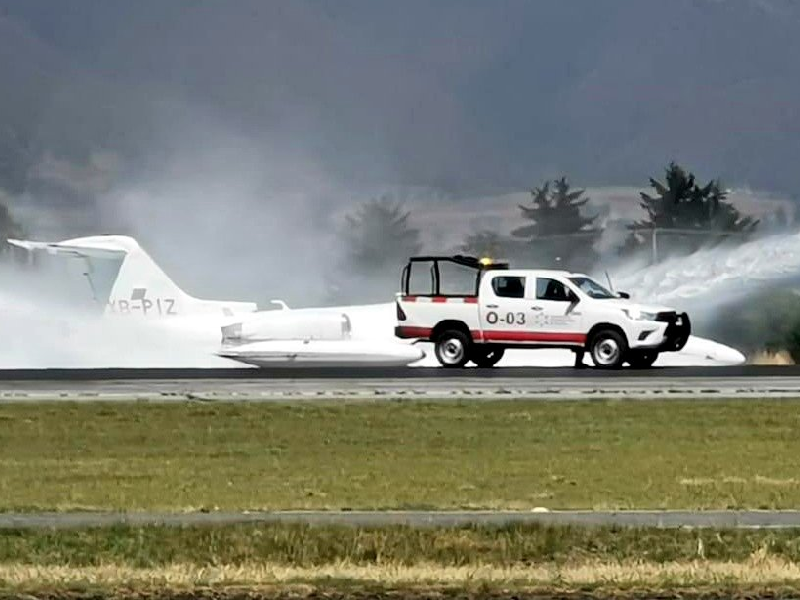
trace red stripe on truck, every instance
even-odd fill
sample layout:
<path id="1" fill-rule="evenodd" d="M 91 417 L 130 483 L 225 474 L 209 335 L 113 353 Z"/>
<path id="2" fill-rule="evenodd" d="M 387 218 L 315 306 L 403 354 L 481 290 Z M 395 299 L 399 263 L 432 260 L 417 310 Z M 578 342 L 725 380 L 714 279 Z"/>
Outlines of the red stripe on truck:
<path id="1" fill-rule="evenodd" d="M 531 342 L 540 342 L 565 343 L 584 344 L 586 341 L 586 334 L 576 333 L 542 332 L 508 331 L 489 330 L 483 332 L 485 341 Z"/>
<path id="2" fill-rule="evenodd" d="M 542 343 L 558 343 L 582 345 L 586 342 L 586 335 L 581 333 L 537 332 L 491 330 L 487 331 L 472 330 L 471 335 L 474 341 L 483 342 L 519 342 Z M 402 338 L 409 338 L 430 339 L 433 329 L 428 327 L 408 326 L 397 326 L 396 335 Z"/>
<path id="3" fill-rule="evenodd" d="M 478 297 L 471 297 L 455 296 L 451 297 L 445 296 L 403 296 L 399 299 L 404 302 L 421 302 L 444 303 L 451 302 L 456 303 L 478 304 Z"/>
<path id="4" fill-rule="evenodd" d="M 429 338 L 432 333 L 432 328 L 411 326 L 400 326 L 396 328 L 396 336 L 403 338 Z"/>

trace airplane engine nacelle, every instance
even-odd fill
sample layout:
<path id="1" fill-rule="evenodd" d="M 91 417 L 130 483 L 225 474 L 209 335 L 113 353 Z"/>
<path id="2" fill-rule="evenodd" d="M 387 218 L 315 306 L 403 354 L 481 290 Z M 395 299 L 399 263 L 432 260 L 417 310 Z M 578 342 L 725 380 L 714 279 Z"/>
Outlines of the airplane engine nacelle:
<path id="1" fill-rule="evenodd" d="M 235 344 L 257 341 L 280 340 L 321 340 L 336 341 L 350 339 L 351 324 L 346 314 L 328 311 L 322 312 L 280 310 L 254 314 L 239 322 L 222 327 L 222 343 Z"/>

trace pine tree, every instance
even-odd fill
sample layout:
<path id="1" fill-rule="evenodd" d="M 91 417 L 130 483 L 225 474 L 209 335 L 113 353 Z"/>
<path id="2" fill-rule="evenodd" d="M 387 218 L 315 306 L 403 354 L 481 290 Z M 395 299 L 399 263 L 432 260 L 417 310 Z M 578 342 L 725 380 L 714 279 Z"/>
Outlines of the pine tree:
<path id="1" fill-rule="evenodd" d="M 727 193 L 719 180 L 712 180 L 702 188 L 697 184 L 695 176 L 672 161 L 666 170 L 665 184 L 650 177 L 650 184 L 657 193 L 654 197 L 642 191 L 640 206 L 647 212 L 647 219 L 633 223 L 630 229 L 691 229 L 730 232 L 746 232 L 755 230 L 758 222 L 750 217 L 745 217 L 731 203 L 727 202 Z"/>
<path id="2" fill-rule="evenodd" d="M 640 191 L 640 205 L 647 215 L 645 219 L 633 223 L 629 226 L 630 234 L 622 251 L 635 251 L 649 245 L 657 231 L 664 231 L 667 235 L 660 235 L 662 249 L 670 253 L 677 251 L 693 251 L 710 242 L 726 239 L 723 233 L 745 234 L 755 231 L 759 221 L 741 214 L 734 205 L 727 201 L 727 193 L 719 180 L 712 180 L 703 186 L 698 185 L 694 174 L 686 170 L 673 161 L 665 170 L 665 179 L 663 183 L 650 177 L 650 185 L 655 191 L 654 195 Z M 669 230 L 677 230 L 670 235 Z"/>
<path id="3" fill-rule="evenodd" d="M 601 232 L 593 226 L 597 216 L 586 216 L 581 209 L 589 202 L 589 198 L 584 196 L 586 190 L 572 190 L 565 176 L 531 190 L 531 206 L 518 205 L 522 214 L 522 218 L 531 222 L 512 230 L 512 236 L 524 239 L 523 243 L 518 246 L 519 254 L 518 258 L 528 264 L 532 263 L 541 266 L 558 266 L 579 270 L 587 270 L 593 265 L 597 257 L 593 245 Z"/>
<path id="4" fill-rule="evenodd" d="M 345 216 L 345 227 L 343 234 L 348 261 L 358 270 L 365 273 L 382 269 L 387 266 L 402 266 L 410 256 L 418 253 L 421 247 L 418 230 L 409 225 L 410 211 L 405 210 L 401 204 L 384 197 L 364 203 L 355 212 Z"/>
<path id="5" fill-rule="evenodd" d="M 409 257 L 419 253 L 421 249 L 420 232 L 409 224 L 411 212 L 404 209 L 403 205 L 386 197 L 363 203 L 353 212 L 345 216 L 340 235 L 343 244 L 342 259 L 338 267 L 332 271 L 327 279 L 329 301 L 334 303 L 351 302 L 387 302 L 397 290 L 401 271 Z"/>
<path id="6" fill-rule="evenodd" d="M 582 214 L 580 209 L 588 203 L 589 197 L 583 197 L 585 190 L 570 191 L 570 186 L 565 177 L 552 181 L 553 187 L 552 192 L 548 181 L 541 187 L 531 190 L 532 201 L 531 206 L 519 205 L 523 218 L 533 222 L 515 229 L 511 234 L 517 237 L 532 239 L 539 236 L 566 235 L 578 233 L 591 233 L 595 231 L 592 227 L 596 217 L 589 217 Z"/>

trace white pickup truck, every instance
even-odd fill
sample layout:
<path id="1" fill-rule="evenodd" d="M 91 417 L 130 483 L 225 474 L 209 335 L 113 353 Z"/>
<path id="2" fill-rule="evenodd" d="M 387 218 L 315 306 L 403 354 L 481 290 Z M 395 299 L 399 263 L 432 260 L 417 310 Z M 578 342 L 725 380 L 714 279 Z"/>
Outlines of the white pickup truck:
<path id="1" fill-rule="evenodd" d="M 576 366 L 582 364 L 584 352 L 589 352 L 595 366 L 601 368 L 619 368 L 625 363 L 637 368 L 652 367 L 660 352 L 681 351 L 690 336 L 691 327 L 688 316 L 666 307 L 641 305 L 630 301 L 626 293 L 613 293 L 586 275 L 552 270 L 510 270 L 507 264 L 465 256 L 421 256 L 411 258 L 403 271 L 400 291 L 396 299 L 397 316 L 396 337 L 429 341 L 434 344 L 437 359 L 444 367 L 463 367 L 470 361 L 481 367 L 491 367 L 501 359 L 506 348 L 566 348 L 576 352 Z"/>

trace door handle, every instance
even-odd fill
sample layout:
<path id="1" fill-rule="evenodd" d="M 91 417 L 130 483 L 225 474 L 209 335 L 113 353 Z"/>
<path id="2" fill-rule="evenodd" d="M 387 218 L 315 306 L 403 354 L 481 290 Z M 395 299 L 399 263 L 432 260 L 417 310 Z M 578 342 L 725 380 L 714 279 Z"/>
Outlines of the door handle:
<path id="1" fill-rule="evenodd" d="M 496 304 L 489 304 L 485 306 L 487 307 L 486 308 L 494 309 L 498 308 L 498 305 Z"/>
<path id="2" fill-rule="evenodd" d="M 539 306 L 532 306 L 531 309 L 535 311 L 542 311 L 543 309 L 543 307 Z"/>

